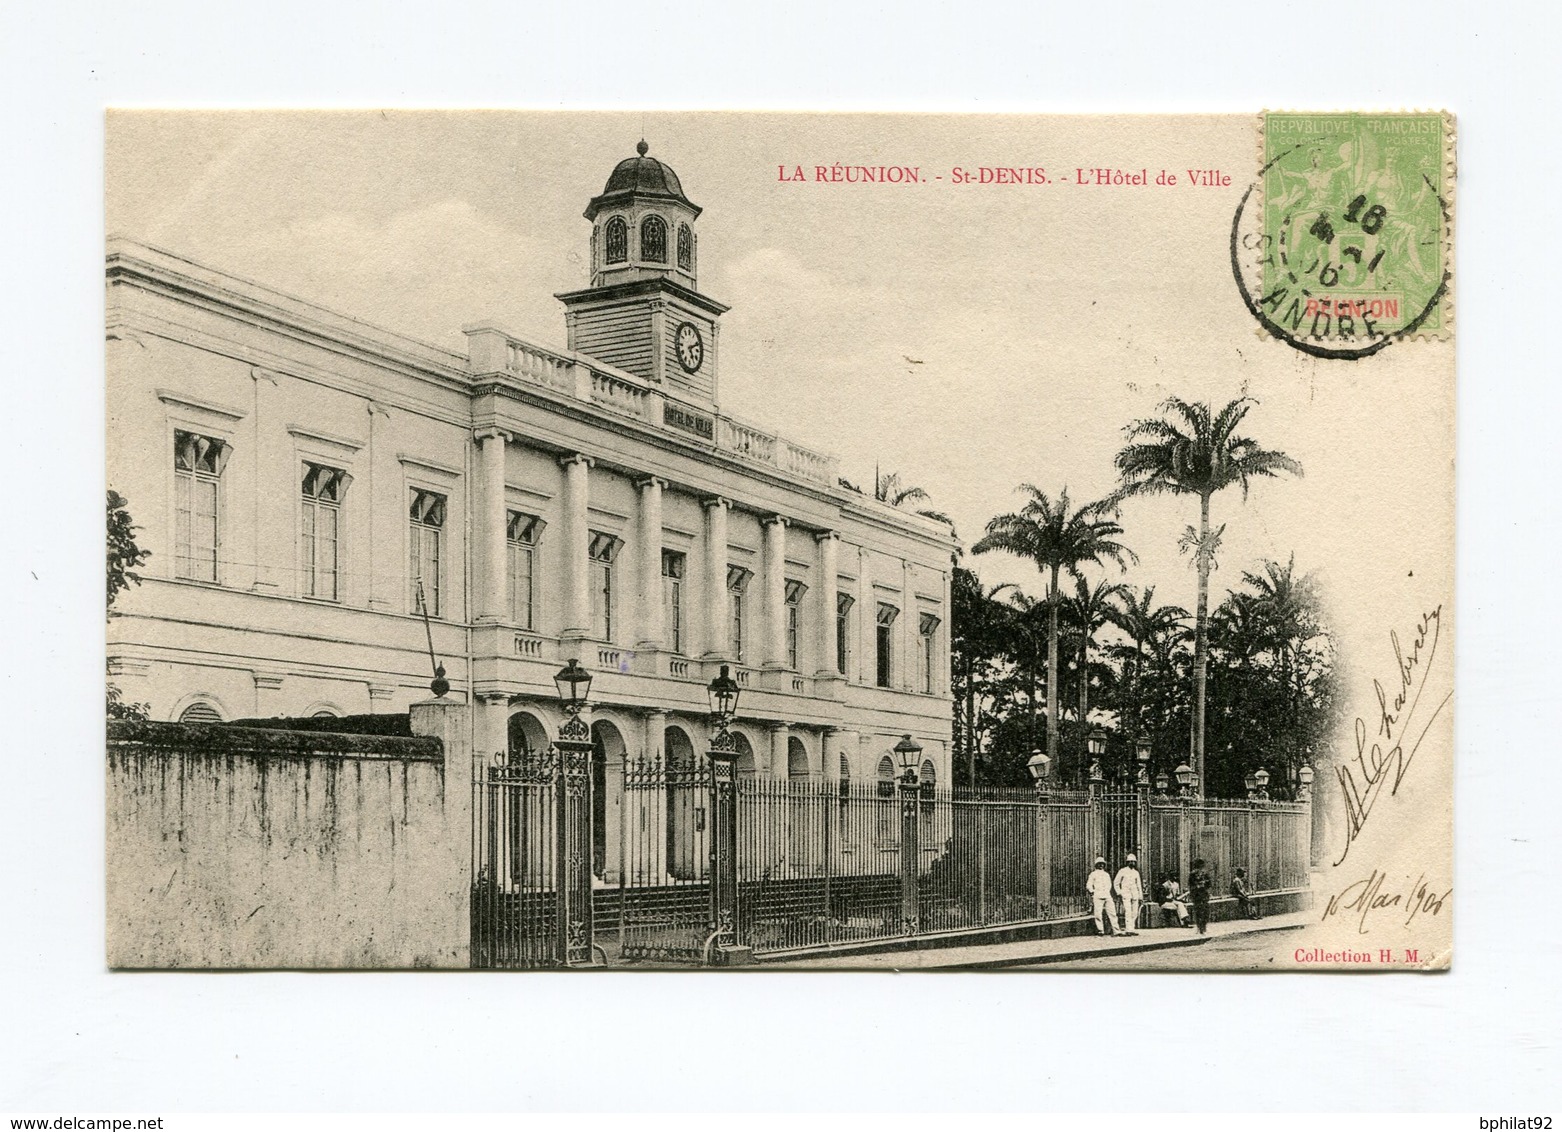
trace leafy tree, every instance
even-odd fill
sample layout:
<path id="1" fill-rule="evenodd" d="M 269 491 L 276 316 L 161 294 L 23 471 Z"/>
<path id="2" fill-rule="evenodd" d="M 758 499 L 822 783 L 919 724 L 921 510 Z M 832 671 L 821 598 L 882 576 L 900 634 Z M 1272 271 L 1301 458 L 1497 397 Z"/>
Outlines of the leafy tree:
<path id="1" fill-rule="evenodd" d="M 139 547 L 133 535 L 137 529 L 128 510 L 128 501 L 110 488 L 107 492 L 107 607 L 109 617 L 114 615 L 113 606 L 118 595 L 132 585 L 140 585 L 141 577 L 135 570 L 145 564 L 152 553 Z M 106 712 L 110 719 L 145 719 L 148 713 L 148 705 L 124 702 L 119 689 L 111 681 L 106 688 Z"/>
<path id="2" fill-rule="evenodd" d="M 951 580 L 952 624 L 951 667 L 957 753 L 963 756 L 966 786 L 979 782 L 978 763 L 983 738 L 996 719 L 991 710 L 1008 667 L 1011 612 L 996 596 L 1010 587 L 1007 583 L 987 588 L 973 571 L 956 565 Z"/>
<path id="3" fill-rule="evenodd" d="M 1123 531 L 1112 516 L 1114 509 L 1111 500 L 1088 503 L 1074 510 L 1065 487 L 1054 500 L 1034 485 L 1024 484 L 1019 488 L 1030 496 L 1021 511 L 998 515 L 988 522 L 985 535 L 972 548 L 975 554 L 1002 550 L 1030 561 L 1048 577 L 1047 610 L 1047 752 L 1053 766 L 1059 768 L 1059 641 L 1060 575 L 1065 571 L 1077 579 L 1084 564 L 1104 565 L 1108 560 L 1125 569 L 1127 561 L 1135 559 L 1131 550 L 1117 539 Z"/>
<path id="4" fill-rule="evenodd" d="M 1193 768 L 1204 782 L 1208 640 L 1208 583 L 1224 527 L 1210 529 L 1210 505 L 1213 495 L 1233 485 L 1240 486 L 1245 500 L 1253 478 L 1303 474 L 1299 463 L 1282 452 L 1264 449 L 1254 440 L 1235 431 L 1257 401 L 1243 395 L 1214 413 L 1209 405 L 1170 398 L 1160 405 L 1161 418 L 1135 420 L 1125 429 L 1127 442 L 1114 459 L 1121 478 L 1117 499 L 1140 495 L 1181 494 L 1197 496 L 1200 507 L 1199 528 L 1189 527 L 1182 540 L 1183 550 L 1193 552 L 1198 579 L 1193 668 Z"/>
<path id="5" fill-rule="evenodd" d="M 1097 631 L 1113 621 L 1119 610 L 1119 602 L 1128 594 L 1127 586 L 1102 579 L 1091 586 L 1081 577 L 1075 577 L 1075 591 L 1063 599 L 1063 609 L 1069 623 L 1075 631 L 1078 651 L 1078 721 L 1081 729 L 1087 725 L 1089 706 L 1090 674 L 1090 652 Z"/>

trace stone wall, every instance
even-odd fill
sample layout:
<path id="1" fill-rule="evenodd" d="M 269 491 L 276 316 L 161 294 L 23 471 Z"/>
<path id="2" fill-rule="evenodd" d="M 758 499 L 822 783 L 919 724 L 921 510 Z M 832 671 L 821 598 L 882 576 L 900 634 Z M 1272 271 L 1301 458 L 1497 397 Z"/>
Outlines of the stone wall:
<path id="1" fill-rule="evenodd" d="M 462 741 L 466 707 L 438 702 L 414 707 L 414 738 L 300 732 L 167 723 L 110 722 L 107 747 L 107 951 L 109 966 L 120 968 L 221 968 L 466 967 L 468 959 L 470 752 Z"/>

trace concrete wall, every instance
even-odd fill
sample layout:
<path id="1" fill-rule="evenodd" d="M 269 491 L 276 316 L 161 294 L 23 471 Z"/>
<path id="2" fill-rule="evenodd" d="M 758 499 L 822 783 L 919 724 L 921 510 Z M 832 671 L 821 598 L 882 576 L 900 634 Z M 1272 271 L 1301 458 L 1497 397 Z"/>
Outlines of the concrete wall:
<path id="1" fill-rule="evenodd" d="M 110 723 L 107 754 L 107 953 L 109 966 L 120 968 L 466 967 L 468 962 L 470 839 L 470 750 L 458 735 L 466 730 L 465 705 L 414 704 L 412 739 L 156 723 Z"/>

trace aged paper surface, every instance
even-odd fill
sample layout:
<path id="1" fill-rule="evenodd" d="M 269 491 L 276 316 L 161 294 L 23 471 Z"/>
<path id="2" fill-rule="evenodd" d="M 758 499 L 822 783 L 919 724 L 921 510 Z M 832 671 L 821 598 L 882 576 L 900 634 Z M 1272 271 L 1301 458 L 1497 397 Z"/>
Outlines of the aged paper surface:
<path id="1" fill-rule="evenodd" d="M 1452 940 L 1454 121 L 1445 114 L 1254 113 L 1161 117 L 668 114 L 112 112 L 106 129 L 108 485 L 144 558 L 110 604 L 108 826 L 108 957 L 120 967 L 642 966 L 699 965 L 1416 971 L 1448 966 Z M 579 711 L 566 672 L 592 677 Z"/>

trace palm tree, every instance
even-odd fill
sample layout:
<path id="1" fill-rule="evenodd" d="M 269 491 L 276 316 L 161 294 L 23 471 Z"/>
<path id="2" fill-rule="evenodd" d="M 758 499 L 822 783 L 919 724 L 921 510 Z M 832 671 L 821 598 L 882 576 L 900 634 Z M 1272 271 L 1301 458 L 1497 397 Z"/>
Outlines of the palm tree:
<path id="1" fill-rule="evenodd" d="M 1129 638 L 1129 645 L 1117 647 L 1115 655 L 1131 674 L 1129 682 L 1133 719 L 1119 721 L 1136 735 L 1145 732 L 1147 720 L 1143 719 L 1145 676 L 1151 662 L 1160 656 L 1169 654 L 1172 648 L 1187 636 L 1184 621 L 1191 615 L 1180 606 L 1155 604 L 1155 586 L 1149 585 L 1136 592 L 1131 586 L 1125 586 L 1121 605 L 1111 617 L 1112 623 Z"/>
<path id="2" fill-rule="evenodd" d="M 1111 583 L 1104 579 L 1091 586 L 1081 577 L 1075 576 L 1075 593 L 1064 598 L 1064 607 L 1072 624 L 1079 631 L 1079 672 L 1080 676 L 1078 721 L 1081 728 L 1087 724 L 1089 701 L 1089 653 L 1095 633 L 1108 623 L 1114 623 L 1119 607 L 1117 603 L 1128 596 L 1128 588 L 1120 583 Z"/>
<path id="3" fill-rule="evenodd" d="M 875 486 L 873 495 L 876 500 L 896 509 L 906 509 L 909 505 L 923 502 L 931 498 L 929 493 L 919 486 L 903 484 L 901 475 L 895 472 L 881 473 L 875 468 Z M 915 514 L 941 521 L 954 528 L 953 520 L 945 513 L 933 509 L 913 508 Z M 862 494 L 862 489 L 855 484 L 843 478 L 838 478 L 838 486 Z"/>
<path id="4" fill-rule="evenodd" d="M 1021 484 L 1019 489 L 1031 497 L 1020 511 L 998 515 L 988 522 L 985 534 L 971 550 L 976 554 L 997 550 L 1028 559 L 1048 576 L 1047 753 L 1054 766 L 1058 766 L 1059 741 L 1058 664 L 1060 574 L 1064 571 L 1077 578 L 1084 563 L 1104 565 L 1108 560 L 1123 568 L 1137 557 L 1118 538 L 1123 530 L 1113 517 L 1116 508 L 1112 500 L 1096 501 L 1072 510 L 1066 487 L 1053 499 L 1032 484 Z"/>
<path id="5" fill-rule="evenodd" d="M 1224 526 L 1210 530 L 1210 501 L 1214 494 L 1235 484 L 1241 487 L 1244 501 L 1253 478 L 1303 473 L 1299 463 L 1284 453 L 1261 448 L 1254 439 L 1236 434 L 1236 429 L 1257 401 L 1242 395 L 1214 413 L 1209 405 L 1168 398 L 1160 407 L 1162 418 L 1136 420 L 1125 429 L 1127 442 L 1114 459 L 1122 481 L 1117 498 L 1168 493 L 1194 495 L 1200 500 L 1200 521 L 1196 532 L 1191 526 L 1183 538 L 1184 549 L 1193 550 L 1198 575 L 1194 661 L 1193 770 L 1204 781 L 1205 710 L 1208 640 L 1208 581 Z"/>

